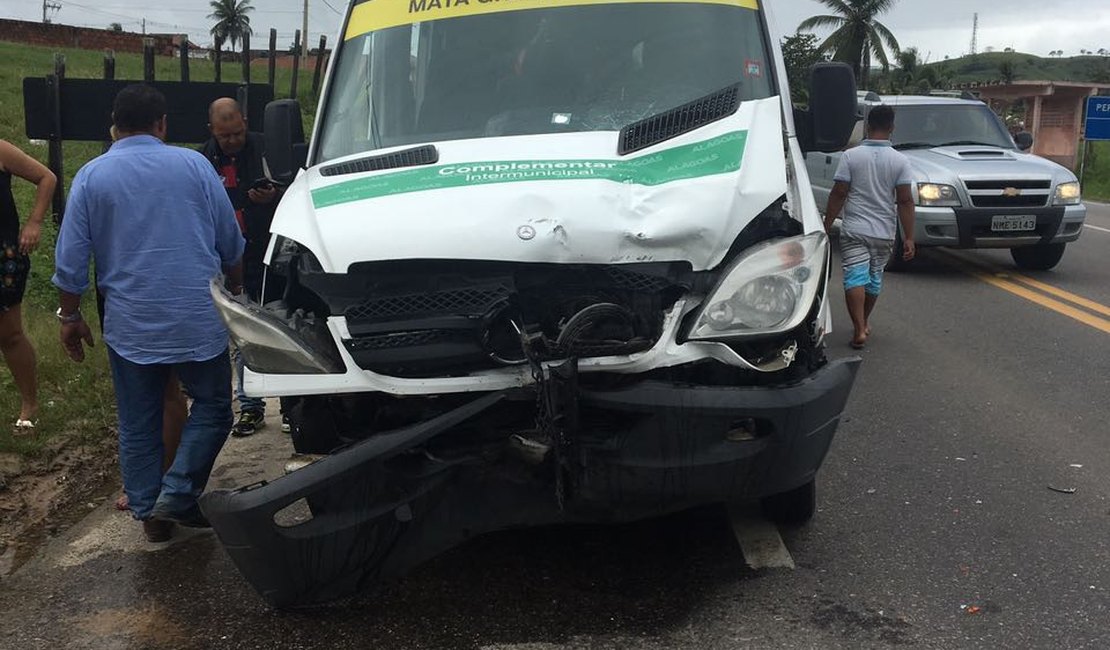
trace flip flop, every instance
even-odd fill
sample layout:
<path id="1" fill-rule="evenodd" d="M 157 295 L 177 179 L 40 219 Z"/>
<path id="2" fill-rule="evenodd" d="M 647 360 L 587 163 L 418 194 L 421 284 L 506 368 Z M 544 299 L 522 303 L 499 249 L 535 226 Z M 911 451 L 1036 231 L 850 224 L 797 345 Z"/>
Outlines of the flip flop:
<path id="1" fill-rule="evenodd" d="M 864 341 L 860 342 L 853 340 L 849 343 L 851 347 L 856 350 L 863 350 L 866 346 L 866 338 Z"/>
<path id="2" fill-rule="evenodd" d="M 17 419 L 13 426 L 13 434 L 16 436 L 24 436 L 29 435 L 35 432 L 35 425 L 32 421 L 24 419 Z"/>

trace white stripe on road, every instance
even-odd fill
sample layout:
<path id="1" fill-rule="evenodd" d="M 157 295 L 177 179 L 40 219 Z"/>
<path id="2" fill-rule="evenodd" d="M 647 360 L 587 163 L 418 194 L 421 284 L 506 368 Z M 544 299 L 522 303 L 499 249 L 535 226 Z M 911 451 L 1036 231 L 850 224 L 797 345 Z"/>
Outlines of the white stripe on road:
<path id="1" fill-rule="evenodd" d="M 753 569 L 778 568 L 795 569 L 795 564 L 791 555 L 785 546 L 776 526 L 768 521 L 736 512 L 730 512 L 730 519 L 734 534 L 741 548 L 748 566 Z"/>
<path id="2" fill-rule="evenodd" d="M 1084 224 L 1085 227 L 1088 228 L 1099 231 L 1107 233 L 1110 233 L 1110 229 L 1105 228 L 1088 224 Z"/>

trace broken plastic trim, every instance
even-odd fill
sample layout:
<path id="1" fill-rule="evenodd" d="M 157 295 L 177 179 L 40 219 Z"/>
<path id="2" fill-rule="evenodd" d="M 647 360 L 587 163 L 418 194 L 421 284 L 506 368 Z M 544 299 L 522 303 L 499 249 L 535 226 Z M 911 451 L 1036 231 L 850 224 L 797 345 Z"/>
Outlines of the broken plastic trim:
<path id="1" fill-rule="evenodd" d="M 230 336 L 243 355 L 245 363 L 253 372 L 273 374 L 325 374 L 342 373 L 346 370 L 337 356 L 318 349 L 279 319 L 243 298 L 236 298 L 224 289 L 219 279 L 215 277 L 210 283 L 210 291 L 218 312 L 228 328 Z"/>

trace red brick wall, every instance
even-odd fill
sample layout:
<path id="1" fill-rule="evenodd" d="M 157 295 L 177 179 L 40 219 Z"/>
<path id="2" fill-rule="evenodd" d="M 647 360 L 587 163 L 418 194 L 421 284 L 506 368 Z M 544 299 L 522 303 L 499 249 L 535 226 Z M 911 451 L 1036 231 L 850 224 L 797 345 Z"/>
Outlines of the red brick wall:
<path id="1" fill-rule="evenodd" d="M 141 34 L 63 25 L 59 24 L 0 19 L 0 40 L 39 46 L 93 50 L 111 49 L 120 52 L 142 52 L 144 38 Z M 156 51 L 160 54 L 172 54 L 172 44 L 170 37 L 154 36 Z"/>

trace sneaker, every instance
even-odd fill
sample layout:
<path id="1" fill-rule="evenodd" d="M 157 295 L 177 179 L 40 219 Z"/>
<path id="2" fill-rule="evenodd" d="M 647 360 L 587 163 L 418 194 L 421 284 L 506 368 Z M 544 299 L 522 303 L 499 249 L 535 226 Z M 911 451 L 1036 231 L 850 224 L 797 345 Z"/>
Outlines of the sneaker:
<path id="1" fill-rule="evenodd" d="M 287 414 L 282 414 L 282 421 L 281 428 L 282 432 L 287 434 L 291 432 L 291 423 Z"/>
<path id="2" fill-rule="evenodd" d="M 153 518 L 142 521 L 143 532 L 148 542 L 153 543 L 159 543 L 168 541 L 172 536 L 174 523 L 171 521 Z"/>
<path id="3" fill-rule="evenodd" d="M 182 512 L 172 512 L 155 507 L 151 515 L 152 520 L 162 521 L 171 524 L 175 523 L 188 528 L 209 528 L 212 526 L 196 504 L 189 509 Z"/>
<path id="4" fill-rule="evenodd" d="M 230 433 L 234 437 L 246 437 L 252 435 L 258 430 L 265 426 L 264 413 L 253 411 L 245 411 L 240 413 L 238 419 L 232 428 Z"/>

